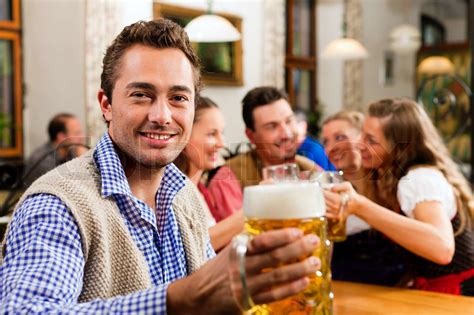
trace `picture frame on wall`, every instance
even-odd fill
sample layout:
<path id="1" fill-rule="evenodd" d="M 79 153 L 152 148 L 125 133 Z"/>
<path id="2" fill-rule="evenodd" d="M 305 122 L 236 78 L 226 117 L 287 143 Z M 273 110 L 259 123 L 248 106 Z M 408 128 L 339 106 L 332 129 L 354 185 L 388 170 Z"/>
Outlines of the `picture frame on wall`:
<path id="1" fill-rule="evenodd" d="M 202 67 L 202 73 L 204 84 L 209 85 L 234 86 L 243 86 L 242 40 L 232 42 L 206 43 L 192 43 L 201 61 Z M 167 18 L 175 22 L 184 27 L 194 18 L 207 13 L 206 11 L 202 10 L 160 3 L 153 3 L 153 17 L 158 18 L 162 17 Z M 239 31 L 242 35 L 242 19 L 235 15 L 229 14 L 215 13 L 230 21 Z"/>

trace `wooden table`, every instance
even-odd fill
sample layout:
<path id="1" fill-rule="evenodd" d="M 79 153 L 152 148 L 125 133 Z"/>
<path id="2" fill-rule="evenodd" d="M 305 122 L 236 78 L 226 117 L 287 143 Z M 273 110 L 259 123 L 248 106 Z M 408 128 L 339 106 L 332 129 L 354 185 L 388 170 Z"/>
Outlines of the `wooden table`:
<path id="1" fill-rule="evenodd" d="M 459 296 L 415 290 L 378 286 L 352 283 L 348 282 L 333 281 L 334 303 L 334 315 L 452 315 L 474 315 L 474 297 Z"/>

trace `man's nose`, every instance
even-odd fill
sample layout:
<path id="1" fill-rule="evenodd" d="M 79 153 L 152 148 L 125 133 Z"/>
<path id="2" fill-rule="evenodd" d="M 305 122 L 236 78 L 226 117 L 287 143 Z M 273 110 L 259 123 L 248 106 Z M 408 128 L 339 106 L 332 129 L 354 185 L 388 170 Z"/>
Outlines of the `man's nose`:
<path id="1" fill-rule="evenodd" d="M 296 135 L 297 129 L 292 126 L 288 124 L 282 124 L 280 130 L 280 134 L 281 138 L 286 139 L 291 139 L 295 137 Z"/>
<path id="2" fill-rule="evenodd" d="M 155 123 L 159 125 L 167 125 L 171 123 L 172 119 L 172 112 L 170 106 L 167 101 L 163 100 L 157 100 L 150 108 L 148 116 L 148 120 Z"/>

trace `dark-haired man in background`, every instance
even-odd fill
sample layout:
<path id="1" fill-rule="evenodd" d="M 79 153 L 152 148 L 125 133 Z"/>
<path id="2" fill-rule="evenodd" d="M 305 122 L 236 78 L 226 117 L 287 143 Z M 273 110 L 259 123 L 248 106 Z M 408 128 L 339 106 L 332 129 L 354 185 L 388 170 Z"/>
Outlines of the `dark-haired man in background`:
<path id="1" fill-rule="evenodd" d="M 83 153 L 86 149 L 84 145 L 84 134 L 79 120 L 73 114 L 65 113 L 59 113 L 52 118 L 48 125 L 48 131 L 49 141 L 34 150 L 28 159 L 25 164 L 24 177 L 24 183 L 25 187 L 30 186 L 37 178 L 61 164 Z"/>
<path id="2" fill-rule="evenodd" d="M 298 146 L 297 139 L 297 124 L 296 117 L 288 101 L 287 93 L 274 87 L 263 86 L 255 88 L 249 91 L 242 100 L 243 107 L 242 112 L 246 128 L 245 132 L 253 147 L 251 151 L 235 156 L 226 162 L 236 176 L 243 188 L 250 185 L 256 185 L 263 180 L 262 170 L 264 167 L 287 163 L 296 163 L 301 170 L 322 170 L 322 168 L 307 158 L 296 154 Z"/>

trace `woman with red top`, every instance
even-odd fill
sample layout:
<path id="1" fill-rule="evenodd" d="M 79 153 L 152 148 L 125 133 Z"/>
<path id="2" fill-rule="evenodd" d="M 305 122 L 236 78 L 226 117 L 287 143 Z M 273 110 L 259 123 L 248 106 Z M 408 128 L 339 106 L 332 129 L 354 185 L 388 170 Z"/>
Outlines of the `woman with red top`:
<path id="1" fill-rule="evenodd" d="M 403 98 L 394 98 L 377 101 L 369 106 L 368 113 L 363 126 L 361 147 L 362 165 L 369 173 L 366 183 L 367 193 L 372 200 L 357 193 L 348 182 L 333 186 L 332 192 L 349 194 L 350 198 L 346 208 L 347 213 L 356 215 L 405 249 L 407 254 L 407 265 L 413 276 L 413 287 L 417 289 L 464 295 L 474 295 L 474 233 L 472 227 L 474 204 L 472 193 L 466 180 L 461 174 L 450 157 L 448 151 L 423 108 L 411 100 Z"/>
<path id="2" fill-rule="evenodd" d="M 198 188 L 205 200 L 213 219 L 210 223 L 209 232 L 214 249 L 217 251 L 224 247 L 231 239 L 243 229 L 242 192 L 239 182 L 227 166 L 216 168 L 222 161 L 219 152 L 224 146 L 223 133 L 225 123 L 223 114 L 216 104 L 210 99 L 206 97 L 199 97 L 196 107 L 192 133 L 187 145 L 175 163 L 190 179 Z"/>

